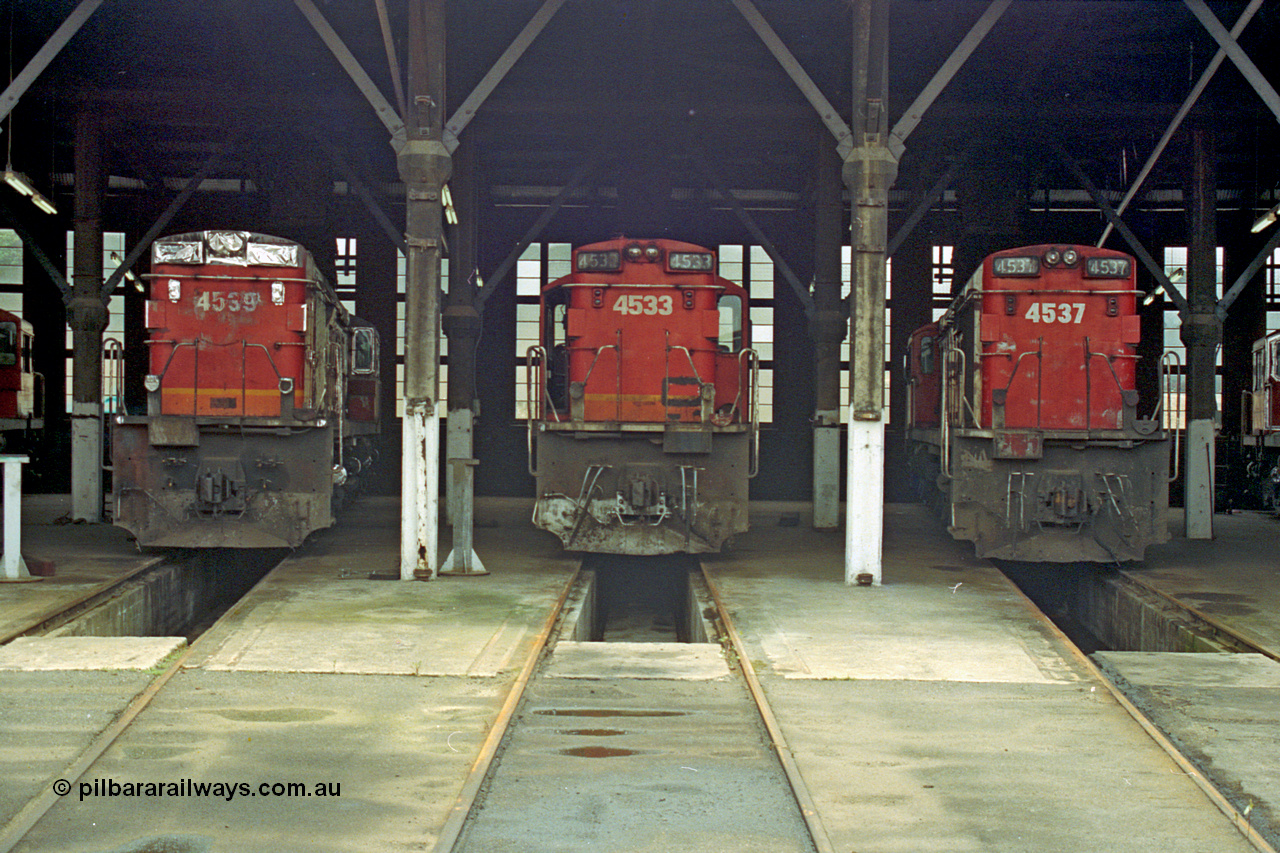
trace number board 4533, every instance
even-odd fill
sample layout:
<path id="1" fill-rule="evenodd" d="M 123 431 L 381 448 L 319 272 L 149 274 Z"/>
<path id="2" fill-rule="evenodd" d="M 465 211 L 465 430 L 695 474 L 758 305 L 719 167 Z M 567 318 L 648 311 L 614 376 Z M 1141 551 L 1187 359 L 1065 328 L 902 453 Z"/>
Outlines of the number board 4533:
<path id="1" fill-rule="evenodd" d="M 611 310 L 627 316 L 634 315 L 670 315 L 673 310 L 674 301 L 672 295 L 649 295 L 625 294 L 619 296 L 613 305 Z"/>

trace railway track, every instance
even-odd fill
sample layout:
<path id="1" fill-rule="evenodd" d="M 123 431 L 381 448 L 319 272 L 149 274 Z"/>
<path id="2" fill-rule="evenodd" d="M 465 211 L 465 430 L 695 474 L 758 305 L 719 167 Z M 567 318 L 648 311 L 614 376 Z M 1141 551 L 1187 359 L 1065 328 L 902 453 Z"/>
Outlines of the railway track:
<path id="1" fill-rule="evenodd" d="M 496 850 L 721 850 L 729 837 L 738 851 L 831 851 L 832 847 L 713 582 L 699 569 L 683 571 L 688 598 L 670 600 L 671 583 L 630 592 L 662 600 L 666 609 L 647 621 L 633 599 L 620 602 L 631 582 L 610 583 L 611 565 L 580 570 L 547 620 L 436 845 L 436 853 Z"/>
<path id="2" fill-rule="evenodd" d="M 1241 802 L 1236 783 L 1219 780 L 1216 768 L 1204 765 L 1181 748 L 1176 737 L 1163 730 L 1140 697 L 1131 695 L 1123 684 L 1093 658 L 1091 652 L 1097 649 L 1097 635 L 1088 631 L 1079 618 L 1080 605 L 1073 602 L 1060 607 L 1051 603 L 1064 592 L 1043 586 L 1030 590 L 1024 585 L 1033 574 L 1027 574 L 1025 565 L 996 561 L 1001 569 L 1039 610 L 1046 624 L 1128 713 L 1260 853 L 1277 853 L 1277 846 L 1249 820 L 1253 802 Z M 1279 661 L 1278 652 L 1248 639 L 1229 624 L 1130 573 L 1119 571 L 1110 577 L 1124 593 L 1140 601 L 1154 602 L 1157 607 L 1146 607 L 1146 613 L 1169 623 L 1165 636 L 1180 636 L 1180 643 L 1187 644 L 1189 636 L 1194 635 L 1195 652 L 1184 646 L 1174 654 L 1231 654 L 1254 653 Z M 1171 651 L 1165 648 L 1153 649 L 1125 649 L 1129 651 Z M 1085 572 L 1085 565 L 1076 568 Z"/>
<path id="3" fill-rule="evenodd" d="M 162 583 L 165 573 L 178 572 L 180 576 L 202 567 L 219 569 L 222 577 L 227 577 L 225 556 L 219 551 L 198 552 L 180 551 L 168 553 L 31 619 L 0 636 L 0 646 L 22 637 L 41 636 L 66 628 L 77 634 L 73 622 L 92 619 L 98 611 L 115 607 L 127 610 L 138 597 L 144 598 L 147 584 Z M 250 557 L 237 550 L 238 571 L 228 574 L 234 580 L 220 593 L 194 598 L 200 601 L 196 608 L 178 617 L 183 624 L 161 622 L 149 632 L 138 632 L 155 636 L 167 634 L 188 636 L 188 640 L 235 611 L 235 603 L 283 557 L 283 552 L 252 552 Z M 150 680 L 103 730 L 90 739 L 88 743 L 55 777 L 73 786 L 149 705 L 192 655 L 193 645 L 187 645 L 149 672 Z M 67 792 L 56 785 L 45 785 L 0 828 L 0 853 L 9 853 L 37 823 Z M 114 620 L 107 618 L 98 621 L 108 625 Z M 91 629 L 82 632 L 103 636 Z"/>

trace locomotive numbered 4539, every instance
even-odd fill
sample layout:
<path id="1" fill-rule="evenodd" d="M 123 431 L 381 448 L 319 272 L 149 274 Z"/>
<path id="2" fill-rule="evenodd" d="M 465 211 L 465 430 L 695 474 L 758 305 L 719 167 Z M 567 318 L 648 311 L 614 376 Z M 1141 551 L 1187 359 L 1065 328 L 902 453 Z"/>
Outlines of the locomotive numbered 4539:
<path id="1" fill-rule="evenodd" d="M 979 556 L 1032 561 L 1065 562 L 1141 559 L 1147 546 L 1167 540 L 1169 451 L 1157 404 L 1142 418 L 1136 381 L 1140 330 L 1132 258 L 1124 253 L 1084 246 L 1038 245 L 999 252 L 987 257 L 940 319 L 914 332 L 910 345 L 908 442 L 913 466 L 929 496 L 942 506 L 953 537 L 974 542 Z"/>
<path id="2" fill-rule="evenodd" d="M 113 498 L 115 523 L 130 530 L 142 545 L 181 547 L 295 547 L 313 530 L 332 524 L 336 507 L 358 484 L 376 452 L 372 442 L 379 429 L 378 335 L 372 326 L 348 314 L 306 250 L 289 240 L 249 232 L 210 230 L 167 237 L 154 243 L 146 317 L 149 354 L 146 415 L 119 415 L 113 425 Z"/>
<path id="3" fill-rule="evenodd" d="M 614 240 L 580 247 L 573 254 L 573 272 L 548 284 L 541 293 L 540 344 L 530 349 L 528 436 L 531 472 L 536 479 L 535 525 L 554 533 L 572 550 L 639 555 L 717 551 L 728 538 L 747 529 L 748 479 L 755 474 L 759 431 L 756 385 L 758 358 L 750 348 L 746 291 L 718 275 L 715 253 L 699 246 L 668 240 Z"/>

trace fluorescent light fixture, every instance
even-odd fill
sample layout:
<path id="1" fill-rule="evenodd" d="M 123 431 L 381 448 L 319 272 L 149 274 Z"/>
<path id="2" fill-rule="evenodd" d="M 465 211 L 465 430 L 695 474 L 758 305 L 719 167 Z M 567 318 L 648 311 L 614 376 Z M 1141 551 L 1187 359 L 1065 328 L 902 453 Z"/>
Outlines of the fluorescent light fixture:
<path id="1" fill-rule="evenodd" d="M 34 188 L 24 174 L 14 171 L 11 167 L 7 167 L 4 173 L 4 180 L 20 193 L 26 196 L 30 196 L 34 194 Z"/>
<path id="2" fill-rule="evenodd" d="M 1253 223 L 1251 230 L 1252 233 L 1259 233 L 1275 222 L 1280 218 L 1280 203 L 1273 207 L 1265 214 Z"/>
<path id="3" fill-rule="evenodd" d="M 37 192 L 33 192 L 31 198 L 32 202 L 43 211 L 50 214 L 57 214 L 56 209 L 52 202 L 47 199 Z"/>

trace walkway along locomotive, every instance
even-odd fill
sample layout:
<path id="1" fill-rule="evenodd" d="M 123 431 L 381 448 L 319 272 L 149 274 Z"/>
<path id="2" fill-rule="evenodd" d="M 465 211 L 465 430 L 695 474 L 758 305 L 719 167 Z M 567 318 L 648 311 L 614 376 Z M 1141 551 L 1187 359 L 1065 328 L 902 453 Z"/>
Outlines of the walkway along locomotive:
<path id="1" fill-rule="evenodd" d="M 572 550 L 637 555 L 718 551 L 727 539 L 748 528 L 748 479 L 756 473 L 758 453 L 757 354 L 750 348 L 746 290 L 718 275 L 716 254 L 704 248 L 670 240 L 619 239 L 580 247 L 573 254 L 573 272 L 544 286 L 541 296 L 540 345 L 530 348 L 528 436 L 531 474 L 536 478 L 535 525 L 556 534 Z"/>
<path id="2" fill-rule="evenodd" d="M 132 531 L 140 545 L 191 547 L 296 547 L 312 531 L 332 524 L 336 506 L 354 486 L 376 450 L 371 442 L 379 429 L 378 335 L 372 326 L 349 315 L 305 249 L 289 240 L 246 232 L 210 230 L 163 238 L 154 244 L 146 315 L 149 355 L 146 415 L 118 415 L 112 425 L 113 502 L 115 523 Z"/>
<path id="3" fill-rule="evenodd" d="M 1119 252 L 1084 246 L 1039 245 L 989 255 L 939 320 L 912 333 L 908 358 L 909 392 L 907 437 L 912 467 L 945 511 L 953 537 L 974 542 L 978 556 L 1048 562 L 1140 560 L 1147 546 L 1167 540 L 1169 451 L 1157 404 L 1150 419 L 1139 418 L 1136 379 L 1140 329 L 1132 258 Z"/>

